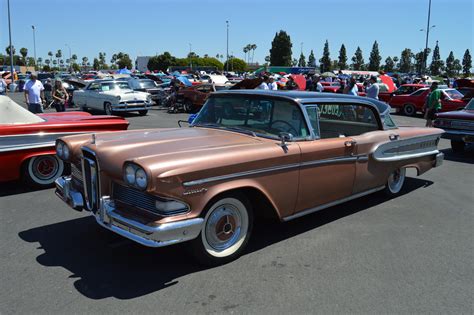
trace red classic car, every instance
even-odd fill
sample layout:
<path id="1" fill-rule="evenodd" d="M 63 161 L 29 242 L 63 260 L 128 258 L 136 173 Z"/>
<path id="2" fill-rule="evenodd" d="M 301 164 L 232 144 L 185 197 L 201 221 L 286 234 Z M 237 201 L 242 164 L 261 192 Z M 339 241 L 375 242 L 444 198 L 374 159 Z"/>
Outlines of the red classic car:
<path id="1" fill-rule="evenodd" d="M 127 130 L 129 123 L 124 118 L 112 116 L 93 116 L 89 113 L 79 112 L 66 112 L 35 115 L 5 96 L 0 96 L 0 182 L 22 179 L 30 185 L 39 187 L 52 185 L 56 179 L 66 171 L 64 163 L 56 157 L 55 144 L 56 139 L 63 136 L 83 133 L 120 130 Z"/>
<path id="2" fill-rule="evenodd" d="M 424 112 L 423 108 L 425 103 L 426 98 L 430 92 L 430 88 L 421 88 L 414 92 L 409 95 L 394 95 L 391 99 L 389 103 L 391 107 L 399 111 L 408 116 L 412 116 L 419 112 Z M 441 89 L 442 93 L 442 101 L 441 99 L 442 107 L 441 112 L 458 110 L 463 108 L 466 106 L 466 102 L 462 100 L 463 96 L 460 92 L 454 89 Z"/>
<path id="3" fill-rule="evenodd" d="M 421 84 L 403 84 L 397 89 L 393 92 L 380 92 L 379 95 L 379 100 L 389 103 L 392 97 L 396 95 L 408 95 L 422 88 L 427 88 L 428 86 L 429 85 Z"/>
<path id="4" fill-rule="evenodd" d="M 445 130 L 445 133 L 441 136 L 451 140 L 451 147 L 454 152 L 463 152 L 467 144 L 474 143 L 474 101 L 472 98 L 467 106 L 463 110 L 437 114 L 436 118 L 434 122 L 434 126 Z"/>
<path id="5" fill-rule="evenodd" d="M 326 92 L 337 93 L 337 92 L 341 87 L 340 83 L 338 82 L 322 82 L 322 81 L 320 82 L 323 87 L 323 92 Z"/>

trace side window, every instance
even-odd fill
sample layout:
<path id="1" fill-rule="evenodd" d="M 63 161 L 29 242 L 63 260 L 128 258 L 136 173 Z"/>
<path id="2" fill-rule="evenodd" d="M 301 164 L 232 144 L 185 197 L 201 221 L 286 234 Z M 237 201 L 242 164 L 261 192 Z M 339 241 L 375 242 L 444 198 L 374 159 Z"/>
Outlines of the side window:
<path id="1" fill-rule="evenodd" d="M 319 130 L 320 138 L 324 139 L 326 138 L 347 137 L 360 135 L 372 131 L 379 130 L 378 124 L 375 111 L 369 107 L 364 105 L 340 104 L 326 104 L 318 106 Z"/>
<path id="2" fill-rule="evenodd" d="M 310 129 L 311 127 L 315 135 L 319 135 L 318 113 L 318 107 L 316 106 L 309 106 L 307 107 L 306 108 L 310 123 Z"/>
<path id="3" fill-rule="evenodd" d="M 89 86 L 89 90 L 90 90 L 94 91 L 99 90 L 99 84 L 97 83 L 93 83 Z"/>

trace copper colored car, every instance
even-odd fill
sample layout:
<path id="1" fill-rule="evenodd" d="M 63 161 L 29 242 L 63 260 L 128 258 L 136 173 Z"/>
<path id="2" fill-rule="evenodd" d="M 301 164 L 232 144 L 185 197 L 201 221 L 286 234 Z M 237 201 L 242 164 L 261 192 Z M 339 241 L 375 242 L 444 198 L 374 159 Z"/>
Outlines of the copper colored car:
<path id="1" fill-rule="evenodd" d="M 407 168 L 414 168 L 421 174 L 441 164 L 444 155 L 436 149 L 443 130 L 432 128 L 397 127 L 391 119 L 388 104 L 371 99 L 342 95 L 300 92 L 237 90 L 217 92 L 212 94 L 189 128 L 139 130 L 115 133 L 65 137 L 57 141 L 57 146 L 71 152 L 66 162 L 71 164 L 72 176 L 57 179 L 57 195 L 75 209 L 89 211 L 101 226 L 145 246 L 158 247 L 189 241 L 194 254 L 203 263 L 213 265 L 227 262 L 241 255 L 250 237 L 255 216 L 267 210 L 283 221 L 288 221 L 352 199 L 383 190 L 390 195 L 401 193 Z"/>

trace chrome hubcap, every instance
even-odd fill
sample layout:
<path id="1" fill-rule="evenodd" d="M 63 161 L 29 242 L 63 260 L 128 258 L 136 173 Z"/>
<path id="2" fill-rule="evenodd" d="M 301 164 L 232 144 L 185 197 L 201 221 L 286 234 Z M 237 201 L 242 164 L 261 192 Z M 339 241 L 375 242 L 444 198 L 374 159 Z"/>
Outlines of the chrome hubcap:
<path id="1" fill-rule="evenodd" d="M 405 169 L 397 169 L 391 174 L 389 178 L 388 183 L 389 188 L 392 193 L 398 193 L 401 189 L 404 182 L 405 174 Z"/>
<path id="2" fill-rule="evenodd" d="M 237 208 L 232 205 L 221 205 L 212 212 L 206 224 L 206 229 L 205 233 L 207 241 L 212 248 L 218 251 L 222 251 L 234 245 L 238 241 L 240 236 L 242 219 L 238 208 Z"/>
<path id="3" fill-rule="evenodd" d="M 49 157 L 39 157 L 34 163 L 33 167 L 34 175 L 38 178 L 42 180 L 46 180 L 52 178 L 57 172 L 59 168 L 58 164 L 53 158 Z"/>

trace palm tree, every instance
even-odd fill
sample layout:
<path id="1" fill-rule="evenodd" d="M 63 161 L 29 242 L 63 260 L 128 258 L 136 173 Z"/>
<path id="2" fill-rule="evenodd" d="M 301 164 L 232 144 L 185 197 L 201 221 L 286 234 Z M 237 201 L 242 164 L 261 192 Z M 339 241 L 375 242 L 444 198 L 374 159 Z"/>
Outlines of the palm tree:
<path id="1" fill-rule="evenodd" d="M 59 49 L 55 55 L 56 59 L 57 57 L 58 63 L 58 65 L 60 61 L 59 60 L 62 56 L 62 51 Z"/>
<path id="2" fill-rule="evenodd" d="M 244 56 L 244 60 L 247 60 L 247 53 L 249 52 L 248 45 L 244 47 L 243 46 L 243 51 L 245 55 Z"/>
<path id="3" fill-rule="evenodd" d="M 11 49 L 12 51 L 12 55 L 15 55 L 16 51 L 15 47 L 12 45 L 13 46 L 7 46 L 5 50 L 6 50 L 7 55 L 10 55 L 10 47 L 13 49 Z"/>
<path id="4" fill-rule="evenodd" d="M 249 52 L 247 56 L 247 63 L 251 62 L 250 61 L 250 50 L 252 49 L 252 45 L 251 44 L 247 44 L 246 47 L 248 52 Z"/>
<path id="5" fill-rule="evenodd" d="M 53 54 L 51 50 L 50 52 L 49 50 L 48 55 L 50 58 L 50 63 L 52 63 L 52 58 Z"/>
<path id="6" fill-rule="evenodd" d="M 252 64 L 254 61 L 254 52 L 257 48 L 257 45 L 256 44 L 252 44 L 251 46 L 252 54 Z"/>
<path id="7" fill-rule="evenodd" d="M 20 53 L 22 57 L 23 61 L 26 66 L 27 62 L 26 58 L 28 53 L 28 49 L 23 47 L 23 48 L 20 49 Z"/>
<path id="8" fill-rule="evenodd" d="M 42 65 L 43 59 L 40 57 L 37 59 L 38 67 L 41 67 Z"/>

